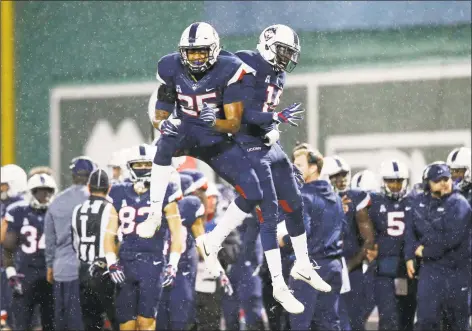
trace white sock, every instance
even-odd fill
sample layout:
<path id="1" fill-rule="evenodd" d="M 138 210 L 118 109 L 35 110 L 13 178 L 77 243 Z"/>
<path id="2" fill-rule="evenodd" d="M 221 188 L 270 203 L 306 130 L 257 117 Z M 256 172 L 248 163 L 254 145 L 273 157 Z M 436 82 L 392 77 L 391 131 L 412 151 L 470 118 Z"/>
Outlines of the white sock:
<path id="1" fill-rule="evenodd" d="M 304 233 L 296 237 L 291 237 L 291 241 L 294 252 L 296 257 L 297 263 L 301 263 L 301 265 L 306 266 L 310 265 L 310 261 L 308 253 L 307 244 L 307 239 L 306 232 L 304 232 Z"/>
<path id="2" fill-rule="evenodd" d="M 271 275 L 272 283 L 274 287 L 277 287 L 278 285 L 285 284 L 285 283 L 282 272 L 282 266 L 280 249 L 276 247 L 276 249 L 269 250 L 264 252 L 269 270 Z"/>
<path id="3" fill-rule="evenodd" d="M 248 215 L 238 207 L 233 200 L 233 202 L 229 206 L 223 216 L 218 221 L 215 227 L 211 232 L 212 244 L 220 246 L 221 244 L 230 233 L 232 231 L 242 224 L 244 220 Z"/>
<path id="4" fill-rule="evenodd" d="M 152 163 L 151 177 L 150 194 L 151 206 L 151 210 L 162 210 L 163 201 L 164 199 L 168 184 L 170 180 L 173 167 L 171 166 L 163 166 Z"/>

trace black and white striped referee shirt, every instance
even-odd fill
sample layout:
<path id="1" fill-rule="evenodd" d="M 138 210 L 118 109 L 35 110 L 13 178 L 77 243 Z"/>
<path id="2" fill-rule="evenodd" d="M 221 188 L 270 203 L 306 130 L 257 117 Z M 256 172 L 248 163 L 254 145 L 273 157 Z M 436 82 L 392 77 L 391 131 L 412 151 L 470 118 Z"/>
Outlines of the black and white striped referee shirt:
<path id="1" fill-rule="evenodd" d="M 80 261 L 84 263 L 91 263 L 98 257 L 105 257 L 104 248 L 104 240 L 105 234 L 109 220 L 111 210 L 113 206 L 106 198 L 96 196 L 92 196 L 82 204 L 77 206 L 73 211 L 72 224 L 73 246 Z"/>

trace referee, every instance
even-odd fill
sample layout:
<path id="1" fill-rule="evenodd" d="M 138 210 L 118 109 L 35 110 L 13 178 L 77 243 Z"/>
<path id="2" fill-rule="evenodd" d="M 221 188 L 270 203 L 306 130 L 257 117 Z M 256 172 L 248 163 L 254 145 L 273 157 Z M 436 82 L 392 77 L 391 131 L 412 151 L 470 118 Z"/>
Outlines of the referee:
<path id="1" fill-rule="evenodd" d="M 103 314 L 106 314 L 114 330 L 119 330 L 119 325 L 116 320 L 114 301 L 114 283 L 103 273 L 107 270 L 106 265 L 103 241 L 110 215 L 112 205 L 107 199 L 107 195 L 110 189 L 108 174 L 103 169 L 97 169 L 89 176 L 88 187 L 91 196 L 82 204 L 75 207 L 72 218 L 73 245 L 80 263 L 79 270 L 80 292 L 80 299 L 85 330 L 103 330 L 104 326 Z"/>

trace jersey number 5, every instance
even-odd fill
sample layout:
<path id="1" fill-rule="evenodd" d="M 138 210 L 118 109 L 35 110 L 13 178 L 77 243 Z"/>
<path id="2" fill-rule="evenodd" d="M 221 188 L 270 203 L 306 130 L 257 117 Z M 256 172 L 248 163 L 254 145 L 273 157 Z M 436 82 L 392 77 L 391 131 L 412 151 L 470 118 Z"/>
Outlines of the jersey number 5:
<path id="1" fill-rule="evenodd" d="M 388 227 L 387 231 L 388 235 L 393 236 L 399 236 L 403 235 L 405 229 L 404 216 L 404 212 L 402 211 L 398 211 L 396 212 L 389 212 L 387 215 Z"/>
<path id="2" fill-rule="evenodd" d="M 22 244 L 21 247 L 24 253 L 28 254 L 32 254 L 36 252 L 41 249 L 45 249 L 45 237 L 43 233 L 38 241 L 37 235 L 38 236 L 37 230 L 34 226 L 30 225 L 26 225 L 22 227 L 20 231 L 22 235 L 25 235 L 28 244 Z"/>

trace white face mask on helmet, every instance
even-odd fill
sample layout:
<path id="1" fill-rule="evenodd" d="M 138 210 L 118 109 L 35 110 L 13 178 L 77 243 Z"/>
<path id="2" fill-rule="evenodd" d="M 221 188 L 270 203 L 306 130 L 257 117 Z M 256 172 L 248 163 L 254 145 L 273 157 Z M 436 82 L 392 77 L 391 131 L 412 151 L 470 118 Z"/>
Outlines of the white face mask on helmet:
<path id="1" fill-rule="evenodd" d="M 19 196 L 27 191 L 27 175 L 25 171 L 20 167 L 14 164 L 10 164 L 1 167 L 1 172 L 0 176 L 2 184 L 8 184 L 8 190 L 1 193 L 1 200 L 5 200 L 9 198 L 13 198 Z"/>
<path id="2" fill-rule="evenodd" d="M 209 24 L 204 22 L 195 22 L 186 28 L 182 34 L 179 44 L 179 49 L 181 56 L 181 60 L 184 66 L 185 66 L 193 73 L 203 73 L 216 63 L 219 54 L 221 49 L 220 46 L 220 42 L 218 34 L 214 28 Z M 207 58 L 203 60 L 190 61 L 188 57 L 188 50 L 203 50 L 208 52 Z"/>
<path id="3" fill-rule="evenodd" d="M 30 204 L 33 208 L 38 209 L 45 209 L 49 206 L 52 201 L 54 196 L 57 191 L 57 186 L 55 181 L 52 176 L 45 174 L 35 174 L 29 179 L 27 184 L 28 188 L 28 192 Z M 44 195 L 45 201 L 41 202 L 38 198 L 39 190 L 44 189 L 50 192 Z"/>
<path id="4" fill-rule="evenodd" d="M 458 169 L 464 169 L 464 176 L 459 180 L 455 182 L 460 188 L 464 188 L 472 182 L 471 177 L 471 160 L 472 156 L 471 153 L 471 149 L 466 147 L 459 147 L 461 148 L 456 148 L 450 152 L 447 158 L 447 164 L 451 170 Z"/>
<path id="5" fill-rule="evenodd" d="M 297 64 L 301 49 L 299 38 L 296 32 L 289 27 L 285 25 L 278 24 L 267 27 L 260 35 L 257 49 L 263 58 L 273 66 L 275 70 L 280 71 L 292 72 Z"/>
<path id="6" fill-rule="evenodd" d="M 382 179 L 382 183 L 381 187 L 385 195 L 389 197 L 397 200 L 402 198 L 406 195 L 409 176 L 409 171 L 405 164 L 396 160 L 392 160 L 388 161 L 382 162 L 380 169 L 380 175 Z M 392 192 L 385 181 L 389 179 L 394 180 L 402 180 L 402 185 L 400 191 L 396 192 Z"/>
<path id="7" fill-rule="evenodd" d="M 152 164 L 156 151 L 156 147 L 146 144 L 140 144 L 132 147 L 128 150 L 127 161 L 126 163 L 130 178 L 131 181 L 135 183 L 139 182 L 146 183 L 150 183 L 151 178 L 151 174 Z M 142 168 L 136 169 L 132 166 L 137 163 L 147 163 L 145 162 L 151 163 L 151 166 L 147 168 Z"/>

